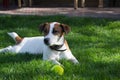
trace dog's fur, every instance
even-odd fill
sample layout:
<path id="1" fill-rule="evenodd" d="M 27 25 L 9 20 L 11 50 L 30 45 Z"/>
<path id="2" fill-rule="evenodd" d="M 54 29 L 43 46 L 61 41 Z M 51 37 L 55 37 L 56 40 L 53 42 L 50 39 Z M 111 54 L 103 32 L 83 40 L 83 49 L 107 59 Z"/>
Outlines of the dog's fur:
<path id="1" fill-rule="evenodd" d="M 9 35 L 15 40 L 16 44 L 17 45 L 11 46 L 9 46 L 5 48 L 1 49 L 0 48 L 0 52 L 6 52 L 23 53 L 27 53 L 25 52 L 32 54 L 43 54 L 43 60 L 49 60 L 56 64 L 61 64 L 57 61 L 64 58 L 71 61 L 76 64 L 77 63 L 79 63 L 76 58 L 72 55 L 71 50 L 70 50 L 66 40 L 65 41 L 64 35 L 68 33 L 69 33 L 70 29 L 70 27 L 64 24 L 62 24 L 57 22 L 53 22 L 51 23 L 45 23 L 40 25 L 40 31 L 44 33 L 44 36 L 34 37 L 26 37 L 22 38 L 18 36 L 18 34 L 14 32 L 8 33 L 8 35 Z"/>

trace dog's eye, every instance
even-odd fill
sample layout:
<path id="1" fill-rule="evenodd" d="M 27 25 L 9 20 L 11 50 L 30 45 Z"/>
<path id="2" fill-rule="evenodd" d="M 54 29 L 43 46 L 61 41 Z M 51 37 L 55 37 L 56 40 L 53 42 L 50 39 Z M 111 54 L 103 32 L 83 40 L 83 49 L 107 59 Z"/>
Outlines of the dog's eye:
<path id="1" fill-rule="evenodd" d="M 45 30 L 44 33 L 47 33 L 47 30 Z"/>
<path id="2" fill-rule="evenodd" d="M 53 30 L 54 35 L 55 34 L 59 33 L 59 31 L 55 30 Z"/>

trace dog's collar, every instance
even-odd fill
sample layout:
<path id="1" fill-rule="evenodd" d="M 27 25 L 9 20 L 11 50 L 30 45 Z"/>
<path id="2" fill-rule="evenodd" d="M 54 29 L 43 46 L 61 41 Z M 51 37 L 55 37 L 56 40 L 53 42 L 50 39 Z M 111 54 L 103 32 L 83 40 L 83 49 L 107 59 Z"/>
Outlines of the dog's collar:
<path id="1" fill-rule="evenodd" d="M 62 48 L 64 44 L 61 45 L 56 45 L 50 46 L 50 49 L 57 51 L 61 51 L 62 52 L 68 50 L 66 49 L 59 49 Z"/>

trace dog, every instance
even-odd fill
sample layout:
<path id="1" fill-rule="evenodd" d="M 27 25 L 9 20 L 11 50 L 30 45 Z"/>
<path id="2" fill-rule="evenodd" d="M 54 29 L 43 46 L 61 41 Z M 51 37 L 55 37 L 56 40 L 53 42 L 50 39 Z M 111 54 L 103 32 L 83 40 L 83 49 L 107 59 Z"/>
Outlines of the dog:
<path id="1" fill-rule="evenodd" d="M 22 53 L 39 54 L 43 54 L 43 60 L 47 60 L 51 61 L 55 64 L 61 65 L 61 62 L 60 64 L 59 60 L 64 59 L 70 60 L 71 61 L 76 64 L 80 63 L 78 61 L 73 55 L 69 47 L 67 42 L 64 37 L 64 35 L 69 33 L 70 31 L 70 27 L 68 25 L 59 23 L 60 22 L 52 22 L 50 23 L 45 23 L 40 25 L 39 27 L 40 33 L 41 31 L 44 35 L 45 36 L 31 37 L 27 37 L 21 38 L 17 33 L 13 32 L 8 33 L 8 35 L 12 37 L 15 40 L 16 44 L 12 46 L 9 46 L 5 48 L 1 49 L 0 50 L 1 53 L 9 52 L 18 53 Z"/>

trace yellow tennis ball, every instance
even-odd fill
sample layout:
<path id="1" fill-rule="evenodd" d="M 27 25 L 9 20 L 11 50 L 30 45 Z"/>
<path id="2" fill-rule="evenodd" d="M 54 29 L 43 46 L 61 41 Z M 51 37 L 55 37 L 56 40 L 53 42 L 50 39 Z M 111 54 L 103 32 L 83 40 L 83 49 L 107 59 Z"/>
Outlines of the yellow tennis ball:
<path id="1" fill-rule="evenodd" d="M 51 72 L 52 71 L 57 74 L 62 75 L 64 74 L 64 69 L 59 65 L 55 65 L 51 68 Z"/>

